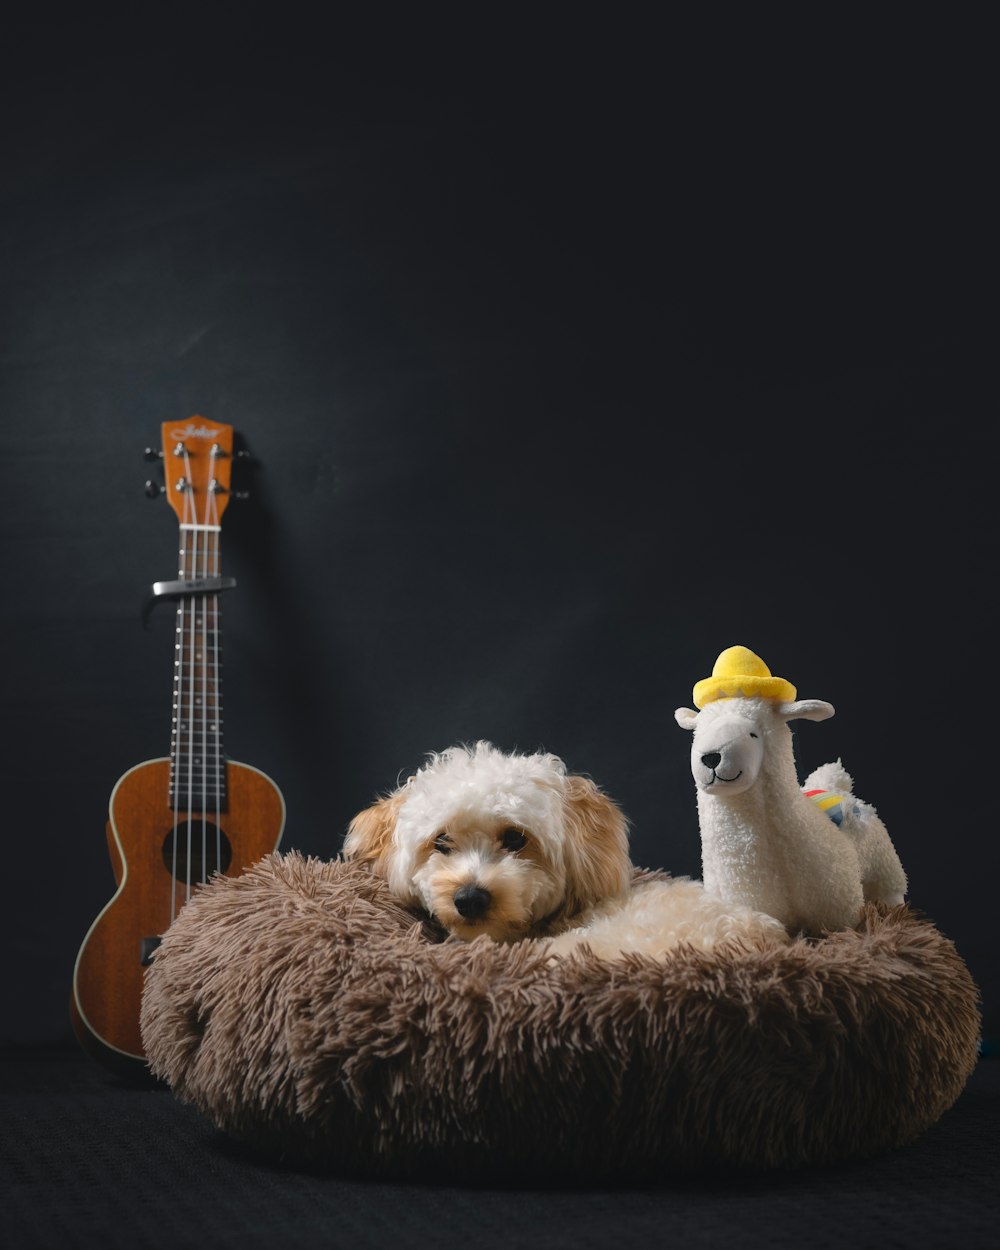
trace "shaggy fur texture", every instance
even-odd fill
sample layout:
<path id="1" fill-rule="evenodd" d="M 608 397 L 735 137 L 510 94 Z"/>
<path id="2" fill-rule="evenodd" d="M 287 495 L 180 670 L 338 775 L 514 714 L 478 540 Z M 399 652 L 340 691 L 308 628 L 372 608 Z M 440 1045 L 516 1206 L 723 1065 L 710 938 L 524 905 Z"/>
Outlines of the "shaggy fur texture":
<path id="1" fill-rule="evenodd" d="M 553 938 L 548 948 L 555 957 L 564 957 L 585 944 L 603 959 L 614 959 L 628 952 L 660 958 L 682 944 L 705 952 L 711 949 L 739 951 L 762 950 L 791 942 L 785 927 L 774 918 L 746 907 L 727 905 L 706 891 L 701 881 L 656 875 L 637 878 L 627 898 L 607 900 L 593 908 L 583 923 Z"/>
<path id="2" fill-rule="evenodd" d="M 386 882 L 363 865 L 321 861 L 274 853 L 237 879 L 218 878 L 187 903 L 165 936 L 148 973 L 141 1014 L 144 1041 L 153 1071 L 233 1137 L 282 1157 L 368 1174 L 516 1180 L 662 1177 L 692 1167 L 799 1165 L 863 1156 L 908 1142 L 934 1123 L 959 1095 L 977 1058 L 977 989 L 951 943 L 907 909 L 866 905 L 862 928 L 764 950 L 701 951 L 682 945 L 661 961 L 635 954 L 607 962 L 584 950 L 553 960 L 546 940 L 506 944 L 446 940 L 392 900 Z"/>

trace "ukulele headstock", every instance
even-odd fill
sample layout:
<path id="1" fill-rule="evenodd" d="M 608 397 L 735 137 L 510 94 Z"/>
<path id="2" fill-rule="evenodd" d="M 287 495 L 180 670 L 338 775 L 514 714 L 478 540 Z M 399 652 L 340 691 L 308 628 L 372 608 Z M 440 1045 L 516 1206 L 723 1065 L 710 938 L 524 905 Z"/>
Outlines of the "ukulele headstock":
<path id="1" fill-rule="evenodd" d="M 231 487 L 234 430 L 232 425 L 209 421 L 196 414 L 185 422 L 169 421 L 162 423 L 162 460 L 165 481 L 164 494 L 181 524 L 218 525 L 233 493 Z"/>

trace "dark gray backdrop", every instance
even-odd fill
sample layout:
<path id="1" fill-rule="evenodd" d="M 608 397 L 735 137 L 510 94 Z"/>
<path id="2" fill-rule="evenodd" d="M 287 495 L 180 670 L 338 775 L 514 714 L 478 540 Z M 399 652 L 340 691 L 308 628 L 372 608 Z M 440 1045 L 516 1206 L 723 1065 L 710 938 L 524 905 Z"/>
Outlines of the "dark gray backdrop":
<path id="1" fill-rule="evenodd" d="M 40 1042 L 67 1038 L 66 1001 L 75 949 L 113 887 L 102 834 L 108 796 L 120 773 L 168 749 L 173 616 L 163 609 L 143 634 L 137 612 L 148 583 L 174 574 L 177 527 L 167 506 L 144 501 L 142 447 L 157 441 L 160 420 L 203 416 L 235 425 L 258 462 L 244 476 L 253 498 L 226 514 L 223 559 L 240 584 L 225 602 L 227 748 L 276 779 L 289 805 L 285 846 L 332 857 L 353 814 L 437 748 L 485 736 L 508 748 L 551 750 L 607 787 L 631 817 L 636 861 L 698 876 L 699 846 L 687 743 L 671 716 L 725 645 L 746 643 L 807 696 L 834 702 L 837 718 L 796 731 L 801 772 L 839 754 L 886 821 L 911 879 L 910 899 L 955 940 L 985 991 L 988 1029 L 998 1028 L 992 934 L 995 404 L 987 369 L 996 335 L 983 122 L 987 87 L 975 60 L 975 31 L 827 31 L 661 28 L 624 19 L 563 27 L 480 16 L 478 24 L 388 22 L 376 34 L 220 9 L 212 28 L 172 8 L 150 18 L 74 17 L 16 30 L 8 45 L 3 214 L 2 470 L 8 989 L 3 1041 Z"/>

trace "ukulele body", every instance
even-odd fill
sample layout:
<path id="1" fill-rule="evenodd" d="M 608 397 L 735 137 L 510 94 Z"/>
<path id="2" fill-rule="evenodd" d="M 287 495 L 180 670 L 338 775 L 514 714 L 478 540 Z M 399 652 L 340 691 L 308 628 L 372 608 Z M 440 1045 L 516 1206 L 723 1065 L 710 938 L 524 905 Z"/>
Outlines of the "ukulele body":
<path id="1" fill-rule="evenodd" d="M 70 1012 L 78 1042 L 93 1058 L 124 1075 L 138 1075 L 146 1069 L 139 1022 L 144 973 L 160 937 L 192 893 L 219 870 L 234 877 L 278 846 L 284 828 L 285 806 L 280 790 L 267 775 L 250 766 L 227 760 L 225 765 L 227 778 L 225 810 L 175 811 L 168 802 L 170 759 L 165 757 L 139 764 L 122 775 L 111 794 L 107 835 L 117 891 L 93 922 L 79 950 L 74 968 Z"/>

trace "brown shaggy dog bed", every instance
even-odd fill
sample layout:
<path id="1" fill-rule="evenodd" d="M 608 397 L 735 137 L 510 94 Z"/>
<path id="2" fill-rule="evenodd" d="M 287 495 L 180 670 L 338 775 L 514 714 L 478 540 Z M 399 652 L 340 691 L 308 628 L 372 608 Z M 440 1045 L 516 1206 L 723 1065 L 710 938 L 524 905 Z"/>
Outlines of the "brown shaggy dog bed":
<path id="1" fill-rule="evenodd" d="M 564 960 L 547 961 L 544 941 L 451 943 L 390 900 L 383 882 L 361 866 L 271 855 L 238 879 L 219 878 L 190 901 L 164 938 L 147 978 L 142 1010 L 143 1038 L 153 1071 L 233 1137 L 282 1157 L 375 1174 L 532 1179 L 665 1176 L 694 1167 L 799 1165 L 862 1156 L 906 1143 L 933 1124 L 958 1097 L 977 1058 L 977 989 L 952 944 L 910 910 L 868 907 L 860 929 L 765 951 L 720 954 L 680 948 L 663 962 L 635 954 L 607 963 L 585 952 Z"/>

